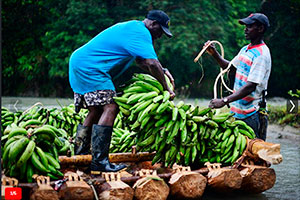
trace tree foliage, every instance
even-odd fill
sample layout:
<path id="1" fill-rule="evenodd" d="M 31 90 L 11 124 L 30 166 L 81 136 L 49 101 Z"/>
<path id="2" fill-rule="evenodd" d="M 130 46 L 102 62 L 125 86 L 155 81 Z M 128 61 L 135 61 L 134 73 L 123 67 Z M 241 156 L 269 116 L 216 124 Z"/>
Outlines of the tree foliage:
<path id="1" fill-rule="evenodd" d="M 226 59 L 230 60 L 237 54 L 241 47 L 249 43 L 244 37 L 244 27 L 238 23 L 238 19 L 248 16 L 251 12 L 263 12 L 270 18 L 271 27 L 266 34 L 265 41 L 271 50 L 272 60 L 272 70 L 269 85 L 269 96 L 285 96 L 288 90 L 298 88 L 300 77 L 300 71 L 298 66 L 300 42 L 298 35 L 300 16 L 300 4 L 298 0 L 281 1 L 275 0 L 260 1 L 232 0 L 225 1 L 207 0 L 200 1 L 194 0 L 161 0 L 157 1 L 149 0 L 128 1 L 124 0 L 88 0 L 84 1 L 72 0 L 59 1 L 55 0 L 8 0 L 2 2 L 2 65 L 3 95 L 34 96 L 51 96 L 72 97 L 72 92 L 68 82 L 68 63 L 71 53 L 106 28 L 118 22 L 134 19 L 143 20 L 147 12 L 152 9 L 162 9 L 171 17 L 171 24 L 170 28 L 174 36 L 172 39 L 163 37 L 155 43 L 155 49 L 162 64 L 169 69 L 174 76 L 177 88 L 177 93 L 188 94 L 195 98 L 212 97 L 212 89 L 215 78 L 219 72 L 219 68 L 213 59 L 205 54 L 201 57 L 200 62 L 204 70 L 204 78 L 199 85 L 199 80 L 202 75 L 201 67 L 193 61 L 207 40 L 218 40 L 223 44 Z M 137 68 L 133 68 L 128 71 L 133 71 Z"/>

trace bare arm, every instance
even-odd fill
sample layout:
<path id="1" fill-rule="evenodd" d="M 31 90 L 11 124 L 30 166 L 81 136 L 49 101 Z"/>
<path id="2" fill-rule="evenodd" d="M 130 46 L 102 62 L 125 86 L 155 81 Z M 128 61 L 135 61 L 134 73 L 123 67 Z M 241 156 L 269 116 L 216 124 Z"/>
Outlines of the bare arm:
<path id="1" fill-rule="evenodd" d="M 228 101 L 228 103 L 241 99 L 245 97 L 255 90 L 257 85 L 257 83 L 249 82 L 247 82 L 241 89 L 232 94 L 227 97 Z M 224 99 L 214 99 L 210 101 L 209 107 L 214 108 L 220 108 L 226 105 L 223 100 Z"/>
<path id="2" fill-rule="evenodd" d="M 175 97 L 175 94 L 168 86 L 165 78 L 163 69 L 159 61 L 155 59 L 136 59 L 138 66 L 142 69 L 148 72 L 154 77 L 161 83 L 165 90 L 169 91 L 171 99 Z M 168 77 L 169 77 L 172 84 L 174 84 L 174 80 L 170 73 L 168 72 L 169 73 Z M 171 79 L 170 77 L 171 75 Z"/>

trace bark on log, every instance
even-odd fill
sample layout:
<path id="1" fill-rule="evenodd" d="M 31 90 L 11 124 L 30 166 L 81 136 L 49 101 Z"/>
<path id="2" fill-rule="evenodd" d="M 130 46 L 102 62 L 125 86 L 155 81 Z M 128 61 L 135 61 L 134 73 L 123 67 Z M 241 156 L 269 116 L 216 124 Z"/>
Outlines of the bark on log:
<path id="1" fill-rule="evenodd" d="M 198 173 L 192 172 L 180 172 L 172 175 L 169 182 L 170 188 L 170 192 L 172 196 L 173 199 L 187 199 L 185 198 L 192 199 L 197 199 L 201 198 L 203 194 L 206 187 L 207 179 L 202 175 Z"/>
<path id="2" fill-rule="evenodd" d="M 152 160 L 155 155 L 155 152 L 150 153 L 148 152 L 140 152 L 135 154 L 131 153 L 113 153 L 109 154 L 109 161 L 114 163 L 123 162 L 132 162 L 147 161 Z M 61 165 L 79 165 L 77 166 L 84 165 L 90 165 L 92 158 L 92 156 L 90 155 L 76 155 L 74 156 L 69 157 L 65 156 L 59 156 L 59 160 Z"/>
<path id="3" fill-rule="evenodd" d="M 92 190 L 90 186 L 88 185 L 83 181 L 66 181 L 62 186 L 59 192 L 59 198 L 62 200 L 92 200 L 94 199 L 94 195 Z"/>
<path id="4" fill-rule="evenodd" d="M 163 179 L 159 180 L 157 180 L 150 177 L 152 176 L 148 176 L 140 179 L 134 184 L 133 188 L 135 189 L 134 194 L 135 199 L 140 200 L 154 200 L 152 199 L 161 200 L 166 200 L 169 194 L 170 189 L 169 188 L 167 184 L 165 183 Z"/>
<path id="5" fill-rule="evenodd" d="M 48 199 L 55 200 L 59 200 L 59 198 L 58 194 L 53 188 L 49 186 L 49 188 L 43 187 L 42 188 L 37 186 L 33 188 L 30 195 L 30 200 L 50 200 Z"/>
<path id="6" fill-rule="evenodd" d="M 214 191 L 222 193 L 226 192 L 226 193 L 231 191 L 236 190 L 241 188 L 242 181 L 243 179 L 240 173 L 237 169 L 220 169 L 220 173 L 213 177 L 208 177 L 208 186 L 214 190 Z"/>
<path id="7" fill-rule="evenodd" d="M 128 185 L 121 181 L 109 181 L 111 182 L 106 182 L 101 185 L 98 189 L 99 198 L 105 200 L 129 200 L 133 199 L 134 194 L 134 190 Z"/>
<path id="8" fill-rule="evenodd" d="M 241 189 L 249 193 L 260 193 L 265 191 L 273 187 L 275 183 L 276 179 L 276 175 L 274 169 L 272 168 L 263 167 L 259 166 L 254 166 L 250 165 L 252 166 L 242 166 L 245 168 L 240 171 L 240 173 L 243 178 Z"/>

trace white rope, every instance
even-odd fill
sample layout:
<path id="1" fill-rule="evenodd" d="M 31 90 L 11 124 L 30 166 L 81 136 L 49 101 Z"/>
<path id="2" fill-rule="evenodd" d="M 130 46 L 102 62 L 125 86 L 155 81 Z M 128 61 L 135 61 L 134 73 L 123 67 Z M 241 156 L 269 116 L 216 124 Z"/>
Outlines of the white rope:
<path id="1" fill-rule="evenodd" d="M 217 97 L 217 84 L 220 78 L 223 85 L 228 91 L 233 92 L 226 84 L 224 80 L 224 79 L 223 75 L 227 72 L 228 72 L 232 63 L 232 61 L 230 61 L 227 68 L 225 69 L 220 68 L 220 72 L 216 78 L 215 80 L 214 87 L 214 99 L 218 98 Z M 200 52 L 194 60 L 194 62 L 197 62 L 202 55 L 211 44 L 215 43 L 219 45 L 221 50 L 221 57 L 224 58 L 224 50 L 222 45 L 219 41 L 213 40 L 214 41 L 210 41 L 206 46 L 203 46 L 202 50 Z M 222 84 L 220 87 L 222 88 Z"/>

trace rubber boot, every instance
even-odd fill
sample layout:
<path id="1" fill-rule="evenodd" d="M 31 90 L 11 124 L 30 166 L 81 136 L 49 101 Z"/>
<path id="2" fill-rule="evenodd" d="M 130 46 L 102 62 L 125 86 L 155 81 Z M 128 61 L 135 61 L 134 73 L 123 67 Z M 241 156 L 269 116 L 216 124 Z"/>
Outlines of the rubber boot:
<path id="1" fill-rule="evenodd" d="M 77 132 L 76 134 L 74 150 L 75 150 L 75 155 L 85 155 L 90 154 L 90 150 L 91 136 L 91 127 L 84 126 L 80 124 L 79 124 L 77 128 Z"/>
<path id="2" fill-rule="evenodd" d="M 92 160 L 90 168 L 91 170 L 91 174 L 100 174 L 100 172 L 115 172 L 120 170 L 126 167 L 126 165 L 122 164 L 117 165 L 113 164 L 110 163 L 108 158 L 110 142 L 111 142 L 111 137 L 113 128 L 110 126 L 96 125 L 94 124 L 92 128 L 92 134 L 91 138 L 92 144 L 91 142 L 92 148 Z"/>

